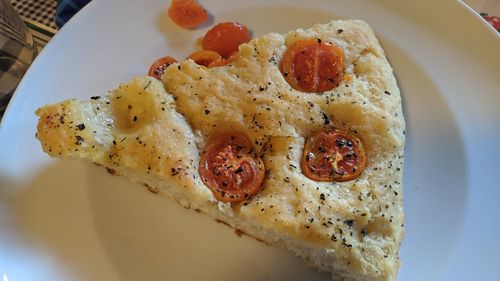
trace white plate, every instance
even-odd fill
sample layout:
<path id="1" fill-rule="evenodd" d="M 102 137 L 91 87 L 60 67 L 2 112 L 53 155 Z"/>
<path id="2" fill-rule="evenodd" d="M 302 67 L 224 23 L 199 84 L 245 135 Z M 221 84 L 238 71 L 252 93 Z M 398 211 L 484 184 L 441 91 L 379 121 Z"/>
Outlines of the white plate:
<path id="1" fill-rule="evenodd" d="M 286 252 L 234 234 L 230 229 L 203 216 L 183 209 L 167 199 L 152 194 L 120 177 L 112 177 L 101 168 L 88 164 L 48 159 L 34 137 L 36 122 L 34 110 L 47 103 L 75 97 L 84 99 L 101 94 L 136 75 L 144 74 L 154 58 L 166 55 L 183 58 L 195 49 L 193 42 L 207 30 L 186 31 L 174 26 L 166 16 L 167 0 L 153 0 L 143 4 L 133 0 L 95 0 L 73 19 L 46 47 L 28 72 L 11 103 L 0 127 L 0 274 L 4 281 L 43 280 L 328 280 L 329 276 L 309 268 L 301 260 Z M 269 5 L 266 1 L 227 1 L 201 1 L 214 16 L 214 21 L 239 21 L 249 26 L 256 36 L 273 31 L 281 32 L 336 18 L 357 18 L 366 20 L 376 32 L 394 69 L 403 94 L 406 119 L 408 125 L 404 185 L 405 190 L 406 236 L 402 246 L 400 280 L 497 280 L 500 224 L 500 185 L 497 180 L 500 161 L 500 42 L 498 34 L 462 3 L 451 1 L 351 1 L 276 1 Z"/>

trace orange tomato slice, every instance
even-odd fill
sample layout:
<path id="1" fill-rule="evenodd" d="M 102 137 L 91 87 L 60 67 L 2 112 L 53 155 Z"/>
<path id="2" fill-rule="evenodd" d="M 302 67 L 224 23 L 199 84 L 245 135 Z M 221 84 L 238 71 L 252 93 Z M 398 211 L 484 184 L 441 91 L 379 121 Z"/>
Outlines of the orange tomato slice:
<path id="1" fill-rule="evenodd" d="M 209 64 L 209 67 L 217 67 L 226 65 L 231 63 L 234 62 L 237 56 L 238 52 L 236 51 L 231 54 L 230 54 L 228 58 L 225 58 L 220 61 L 216 61 Z"/>
<path id="2" fill-rule="evenodd" d="M 292 46 L 287 49 L 280 63 L 280 70 L 286 80 L 294 89 L 305 92 L 314 92 L 318 93 L 328 91 L 338 86 L 343 78 L 343 53 L 341 49 L 331 44 L 324 43 L 319 39 L 310 39 L 297 42 Z"/>
<path id="3" fill-rule="evenodd" d="M 217 53 L 213 51 L 203 50 L 195 52 L 188 57 L 189 58 L 196 62 L 197 64 L 202 65 L 209 67 L 210 67 L 215 63 L 219 63 L 222 61 L 222 57 Z"/>
<path id="4" fill-rule="evenodd" d="M 149 76 L 157 78 L 159 80 L 161 80 L 161 77 L 165 71 L 167 67 L 176 62 L 178 62 L 173 58 L 169 56 L 168 56 L 157 59 L 150 67 L 148 73 Z"/>
<path id="5" fill-rule="evenodd" d="M 207 50 L 214 51 L 218 53 L 224 58 L 228 58 L 233 52 L 237 51 L 240 44 L 246 43 L 250 41 L 250 34 L 248 28 L 244 25 L 238 23 L 228 22 L 224 22 L 216 25 L 209 30 L 206 34 L 202 40 L 202 49 Z"/>
<path id="6" fill-rule="evenodd" d="M 199 173 L 203 182 L 212 192 L 218 201 L 229 202 L 238 202 L 248 199 L 254 195 L 260 190 L 265 178 L 265 170 L 263 162 L 257 155 L 249 139 L 243 134 L 236 132 L 228 132 L 211 137 L 208 141 L 202 153 L 199 168 Z"/>
<path id="7" fill-rule="evenodd" d="M 208 12 L 201 6 L 197 0 L 173 0 L 168 10 L 168 14 L 172 21 L 178 25 L 184 28 L 193 28 L 198 26 L 202 24 L 208 20 Z"/>
<path id="8" fill-rule="evenodd" d="M 306 141 L 301 162 L 301 168 L 305 176 L 316 181 L 326 182 L 331 181 L 342 182 L 352 180 L 359 176 L 365 168 L 366 162 L 366 157 L 364 148 L 360 139 L 351 133 L 347 131 L 335 129 L 328 129 L 319 131 L 315 133 Z"/>

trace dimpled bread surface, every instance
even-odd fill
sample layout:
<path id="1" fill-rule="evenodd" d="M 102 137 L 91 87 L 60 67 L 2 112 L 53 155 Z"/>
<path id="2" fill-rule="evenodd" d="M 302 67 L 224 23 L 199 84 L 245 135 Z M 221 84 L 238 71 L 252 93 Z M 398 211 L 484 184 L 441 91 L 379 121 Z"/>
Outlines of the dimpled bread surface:
<path id="1" fill-rule="evenodd" d="M 402 175 L 404 142 L 404 123 L 400 94 L 392 70 L 374 34 L 365 22 L 354 20 L 336 20 L 326 24 L 318 24 L 309 29 L 300 29 L 283 35 L 274 33 L 268 34 L 241 45 L 236 59 L 226 66 L 211 68 L 200 66 L 189 60 L 171 65 L 162 77 L 162 82 L 150 77 L 136 77 L 104 97 L 95 97 L 87 101 L 70 100 L 40 108 L 36 113 L 40 117 L 37 134 L 45 152 L 54 157 L 77 159 L 98 163 L 147 186 L 152 191 L 167 195 L 186 207 L 199 210 L 257 239 L 286 248 L 323 270 L 329 271 L 336 280 L 396 280 L 399 266 L 399 248 L 403 235 Z M 249 200 L 238 203 L 219 202 L 201 180 L 198 173 L 199 158 L 208 137 L 214 134 L 234 130 L 244 133 L 251 141 L 264 162 L 267 173 L 262 190 Z M 366 150 L 367 164 L 363 173 L 354 180 L 340 183 L 317 182 L 304 176 L 299 167 L 305 141 L 313 132 L 330 127 L 351 131 L 361 139 Z M 292 89 L 279 70 L 279 63 L 287 47 L 300 40 L 313 38 L 333 44 L 344 50 L 344 79 L 338 87 L 323 93 L 305 93 Z"/>

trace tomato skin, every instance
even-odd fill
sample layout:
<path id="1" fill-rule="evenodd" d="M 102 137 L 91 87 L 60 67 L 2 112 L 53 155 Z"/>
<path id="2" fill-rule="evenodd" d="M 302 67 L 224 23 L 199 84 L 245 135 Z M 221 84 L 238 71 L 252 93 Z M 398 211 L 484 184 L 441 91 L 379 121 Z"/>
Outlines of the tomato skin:
<path id="1" fill-rule="evenodd" d="M 233 52 L 237 51 L 240 44 L 246 43 L 250 41 L 250 34 L 248 28 L 244 25 L 238 23 L 228 22 L 224 22 L 216 25 L 209 30 L 206 34 L 202 40 L 202 48 L 205 50 L 209 50 L 214 51 L 218 53 L 224 58 L 228 58 Z"/>
<path id="2" fill-rule="evenodd" d="M 197 64 L 202 65 L 207 67 L 211 67 L 212 65 L 216 63 L 220 63 L 222 61 L 222 57 L 217 53 L 213 51 L 203 50 L 192 53 L 188 58 L 189 58 L 196 62 Z"/>
<path id="3" fill-rule="evenodd" d="M 322 42 L 320 39 L 309 39 L 296 42 L 293 46 L 288 47 L 280 63 L 280 70 L 286 80 L 294 89 L 305 92 L 314 93 L 319 93 L 331 90 L 339 85 L 343 79 L 343 53 L 341 49 L 333 45 Z"/>
<path id="4" fill-rule="evenodd" d="M 228 58 L 225 58 L 220 61 L 215 61 L 209 64 L 208 67 L 217 67 L 226 65 L 231 63 L 235 61 L 238 53 L 236 50 L 235 52 L 231 53 Z"/>
<path id="5" fill-rule="evenodd" d="M 200 158 L 199 171 L 200 176 L 205 185 L 212 191 L 217 200 L 225 202 L 239 202 L 247 199 L 259 192 L 266 176 L 263 162 L 256 154 L 250 141 L 245 135 L 237 132 L 227 132 L 225 133 L 213 136 L 208 140 Z"/>
<path id="6" fill-rule="evenodd" d="M 168 10 L 168 15 L 174 23 L 184 28 L 194 28 L 202 24 L 208 20 L 208 12 L 199 4 L 197 0 L 173 0 Z"/>
<path id="7" fill-rule="evenodd" d="M 366 157 L 364 148 L 360 139 L 353 134 L 347 131 L 335 129 L 326 129 L 317 132 L 307 139 L 304 149 L 301 161 L 301 169 L 305 176 L 316 181 L 325 182 L 342 182 L 352 180 L 358 177 L 364 169 L 366 164 Z"/>
<path id="8" fill-rule="evenodd" d="M 169 56 L 165 56 L 167 57 L 162 57 L 156 60 L 150 67 L 148 73 L 148 75 L 155 78 L 161 81 L 161 77 L 165 71 L 166 68 L 172 64 L 178 62 L 173 58 Z"/>

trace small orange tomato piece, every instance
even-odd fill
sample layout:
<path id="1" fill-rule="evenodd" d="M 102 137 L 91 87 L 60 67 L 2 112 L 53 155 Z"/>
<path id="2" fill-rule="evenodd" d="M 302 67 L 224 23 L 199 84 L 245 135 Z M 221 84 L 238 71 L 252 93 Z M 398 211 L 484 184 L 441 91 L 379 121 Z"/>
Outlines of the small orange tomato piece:
<path id="1" fill-rule="evenodd" d="M 301 161 L 301 168 L 305 176 L 316 181 L 327 182 L 331 181 L 342 182 L 354 179 L 360 175 L 364 169 L 366 164 L 366 157 L 364 148 L 360 139 L 351 133 L 347 131 L 335 129 L 325 129 L 317 132 L 307 139 L 304 149 Z"/>
<path id="2" fill-rule="evenodd" d="M 150 67 L 148 73 L 149 76 L 157 78 L 159 80 L 161 80 L 161 77 L 165 71 L 167 67 L 176 62 L 177 62 L 175 59 L 169 56 L 168 56 L 157 59 Z"/>
<path id="3" fill-rule="evenodd" d="M 287 49 L 280 63 L 280 70 L 287 81 L 294 89 L 305 92 L 314 92 L 318 93 L 328 91 L 338 86 L 343 78 L 343 53 L 341 49 L 333 45 L 322 42 L 320 39 L 310 39 L 297 42 L 292 46 Z"/>
<path id="4" fill-rule="evenodd" d="M 192 59 L 195 62 L 200 65 L 205 65 L 203 66 L 211 67 L 211 65 L 215 63 L 219 63 L 222 61 L 222 57 L 217 53 L 213 51 L 203 50 L 192 53 L 188 58 Z"/>
<path id="5" fill-rule="evenodd" d="M 184 28 L 193 28 L 198 26 L 202 24 L 208 20 L 208 12 L 201 6 L 197 0 L 173 0 L 168 10 L 168 14 L 172 21 L 178 25 Z"/>
<path id="6" fill-rule="evenodd" d="M 214 67 L 223 66 L 231 63 L 234 62 L 237 56 L 238 52 L 236 51 L 235 51 L 227 58 L 225 58 L 218 62 L 214 62 L 209 65 L 209 67 Z"/>
<path id="7" fill-rule="evenodd" d="M 255 152 L 251 142 L 245 135 L 237 132 L 227 132 L 213 136 L 209 139 L 201 155 L 199 167 L 199 172 L 201 179 L 219 201 L 228 202 L 237 202 L 245 200 L 258 193 L 265 179 L 265 169 L 262 161 Z"/>
<path id="8" fill-rule="evenodd" d="M 214 51 L 218 53 L 224 58 L 228 58 L 233 52 L 237 51 L 240 44 L 246 43 L 250 41 L 250 34 L 248 28 L 244 25 L 238 23 L 228 22 L 224 22 L 216 25 L 209 30 L 206 34 L 202 40 L 202 48 L 205 50 L 209 50 Z"/>

